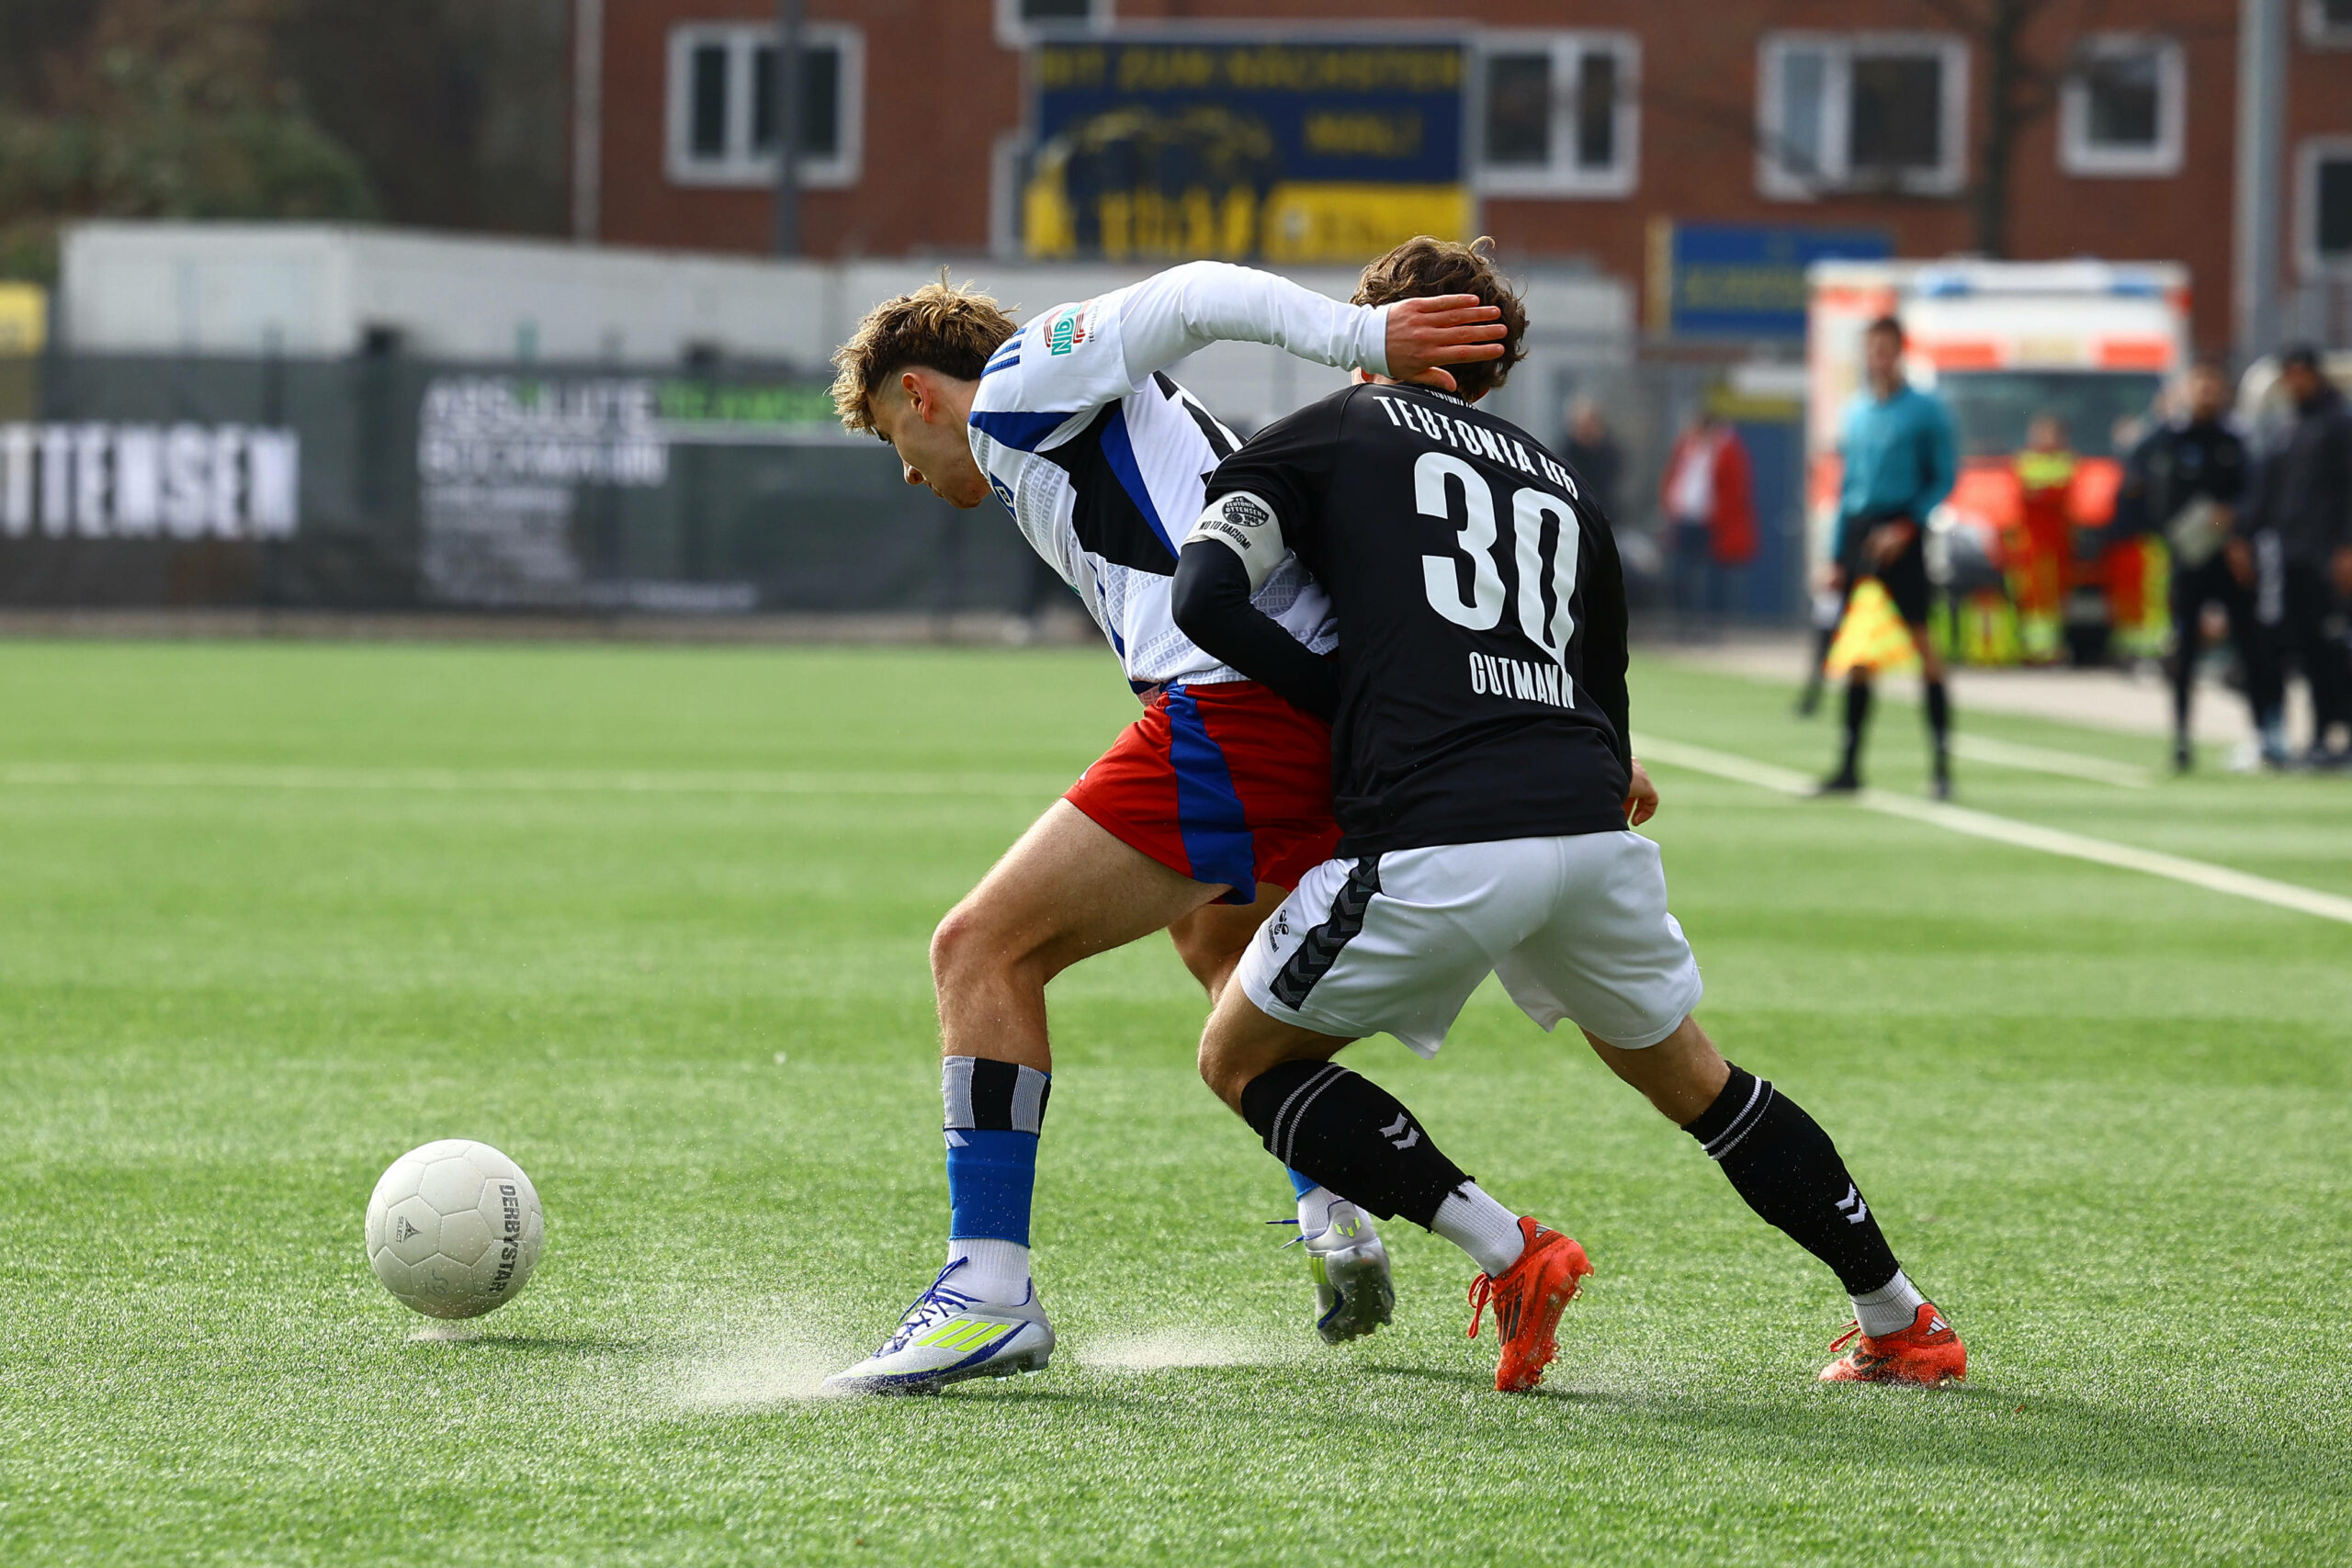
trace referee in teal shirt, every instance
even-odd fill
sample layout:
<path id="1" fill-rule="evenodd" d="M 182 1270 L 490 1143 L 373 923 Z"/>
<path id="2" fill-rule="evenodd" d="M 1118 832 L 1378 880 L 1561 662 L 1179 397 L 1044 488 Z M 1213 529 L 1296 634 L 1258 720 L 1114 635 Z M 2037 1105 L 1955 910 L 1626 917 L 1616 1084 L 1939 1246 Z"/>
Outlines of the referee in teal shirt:
<path id="1" fill-rule="evenodd" d="M 1830 579 L 1850 604 L 1853 589 L 1869 577 L 1879 580 L 1911 633 L 1923 670 L 1926 714 L 1933 743 L 1934 794 L 1942 799 L 1951 793 L 1949 753 L 1951 710 L 1944 668 L 1928 630 L 1930 592 L 1924 551 L 1926 524 L 1932 510 L 1950 494 L 1956 478 L 1956 442 L 1950 416 L 1939 400 L 1910 386 L 1902 370 L 1905 336 L 1899 321 L 1890 315 L 1872 321 L 1865 332 L 1866 389 L 1857 395 L 1844 417 L 1840 444 L 1843 477 Z M 1847 793 L 1860 789 L 1860 754 L 1872 701 L 1871 671 L 1858 667 L 1848 674 L 1842 763 L 1821 787 L 1823 793 Z"/>

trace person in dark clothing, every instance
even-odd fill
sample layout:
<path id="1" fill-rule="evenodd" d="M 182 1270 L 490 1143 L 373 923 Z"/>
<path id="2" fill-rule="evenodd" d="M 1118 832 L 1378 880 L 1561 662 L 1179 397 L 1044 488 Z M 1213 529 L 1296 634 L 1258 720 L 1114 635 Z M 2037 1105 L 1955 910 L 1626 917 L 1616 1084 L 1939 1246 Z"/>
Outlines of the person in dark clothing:
<path id="1" fill-rule="evenodd" d="M 1605 516 L 1620 517 L 1618 490 L 1623 468 L 1623 452 L 1596 401 L 1580 396 L 1570 402 L 1562 455 L 1581 482 L 1584 491 Z"/>
<path id="2" fill-rule="evenodd" d="M 2247 698 L 2267 753 L 2275 745 L 2281 705 L 2280 683 L 2268 638 L 2255 619 L 2253 553 L 2244 516 L 2250 462 L 2242 439 L 2224 421 L 2227 387 L 2218 365 L 2200 361 L 2188 375 L 2184 414 L 2149 434 L 2132 454 L 2116 514 L 2119 526 L 2130 520 L 2164 536 L 2172 558 L 2169 596 L 2174 646 L 2170 662 L 2175 727 L 2175 767 L 2188 773 L 2194 761 L 2190 718 L 2203 619 L 2208 606 L 2219 605 L 2228 617 L 2231 637 L 2245 667 Z"/>
<path id="3" fill-rule="evenodd" d="M 1353 1041 L 1382 1032 L 1433 1056 L 1468 998 L 1490 972 L 1541 1028 L 1573 1021 L 1610 1067 L 1693 1136 L 1750 1207 L 1834 1271 L 1854 1304 L 1860 1347 L 1821 1371 L 1822 1380 L 1933 1383 L 1966 1375 L 1966 1350 L 1947 1319 L 1906 1276 L 1828 1134 L 1781 1091 L 1726 1062 L 1691 1014 L 1702 990 L 1695 958 L 1670 912 L 1657 846 L 1631 829 L 1654 811 L 1657 794 L 1631 751 L 1623 576 L 1606 521 L 1532 436 L 1477 406 L 1518 355 L 1459 369 L 1453 394 L 1372 376 L 1271 426 L 1219 465 L 1180 557 L 1170 600 L 1178 627 L 1234 668 L 1331 723 L 1337 847 L 1268 919 L 1219 1001 L 1199 1048 L 1203 1079 L 1293 1167 L 1374 1214 L 1408 1216 L 1476 1262 L 1471 1334 L 1492 1303 L 1503 1342 L 1496 1388 L 1527 1392 L 1556 1352 L 1559 1315 L 1592 1267 L 1577 1242 L 1499 1201 L 1439 1149 L 1430 1132 L 1386 1089 L 1332 1059 Z M 1419 237 L 1367 270 L 1359 302 L 1456 288 L 1498 303 L 1513 351 L 1526 320 L 1483 250 Z M 1295 558 L 1329 595 L 1340 638 L 1329 660 L 1286 635 L 1251 596 L 1280 563 Z M 1537 1143 L 1556 1144 L 1559 1129 L 1530 1129 Z"/>
<path id="4" fill-rule="evenodd" d="M 2352 417 L 2341 395 L 2322 373 L 2316 350 L 2299 344 L 2281 355 L 2281 384 L 2295 406 L 2294 423 L 2265 469 L 2263 520 L 2278 536 L 2284 559 L 2284 650 L 2299 662 L 2312 695 L 2313 725 L 2309 758 L 2314 766 L 2338 766 L 2352 753 L 2330 749 L 2333 727 L 2352 720 L 2346 705 L 2347 683 L 2352 682 L 2344 642 L 2346 606 L 2352 598 Z"/>

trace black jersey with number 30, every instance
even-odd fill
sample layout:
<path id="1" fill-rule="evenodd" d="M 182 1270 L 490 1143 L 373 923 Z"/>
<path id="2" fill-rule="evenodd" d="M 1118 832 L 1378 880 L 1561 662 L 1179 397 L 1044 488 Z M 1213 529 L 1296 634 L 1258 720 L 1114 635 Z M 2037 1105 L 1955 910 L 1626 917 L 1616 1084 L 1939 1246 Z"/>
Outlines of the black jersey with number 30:
<path id="1" fill-rule="evenodd" d="M 1332 599 L 1339 627 L 1340 704 L 1335 725 L 1335 802 L 1343 853 L 1623 829 L 1628 781 L 1625 612 L 1622 570 L 1605 517 L 1581 498 L 1572 473 L 1516 426 L 1431 388 L 1375 383 L 1355 385 L 1268 427 L 1219 467 L 1206 490 L 1214 515 L 1221 497 L 1253 496 Z"/>

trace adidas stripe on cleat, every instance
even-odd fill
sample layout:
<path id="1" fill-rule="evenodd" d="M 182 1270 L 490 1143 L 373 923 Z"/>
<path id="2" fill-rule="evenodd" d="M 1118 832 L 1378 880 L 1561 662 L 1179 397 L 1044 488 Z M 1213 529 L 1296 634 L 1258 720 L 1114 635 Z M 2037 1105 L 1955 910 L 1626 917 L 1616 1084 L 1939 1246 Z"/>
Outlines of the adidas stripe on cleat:
<path id="1" fill-rule="evenodd" d="M 1856 1340 L 1853 1348 L 1824 1368 L 1817 1376 L 1822 1382 L 1865 1382 L 1929 1386 L 1966 1378 L 1967 1359 L 1964 1345 L 1931 1302 L 1919 1306 L 1911 1325 L 1895 1334 L 1876 1337 L 1861 1335 L 1857 1323 L 1829 1347 L 1835 1351 Z"/>
<path id="2" fill-rule="evenodd" d="M 1502 1341 L 1495 1384 L 1499 1392 L 1529 1392 L 1541 1382 L 1544 1370 L 1556 1357 L 1556 1327 L 1563 1311 L 1592 1268 L 1582 1247 L 1572 1238 L 1544 1227 L 1530 1216 L 1518 1220 L 1525 1247 L 1520 1258 L 1498 1279 L 1480 1273 L 1472 1283 L 1468 1298 L 1475 1310 L 1468 1337 L 1477 1337 L 1481 1315 L 1490 1303 L 1496 1311 L 1496 1327 Z"/>
<path id="3" fill-rule="evenodd" d="M 981 1377 L 1004 1377 L 1046 1368 L 1056 1339 L 1032 1283 L 1025 1301 L 1012 1305 L 984 1303 L 956 1291 L 946 1281 L 966 1261 L 960 1258 L 947 1266 L 906 1313 L 894 1335 L 872 1357 L 826 1380 L 825 1392 L 872 1394 L 933 1394 L 952 1383 Z"/>

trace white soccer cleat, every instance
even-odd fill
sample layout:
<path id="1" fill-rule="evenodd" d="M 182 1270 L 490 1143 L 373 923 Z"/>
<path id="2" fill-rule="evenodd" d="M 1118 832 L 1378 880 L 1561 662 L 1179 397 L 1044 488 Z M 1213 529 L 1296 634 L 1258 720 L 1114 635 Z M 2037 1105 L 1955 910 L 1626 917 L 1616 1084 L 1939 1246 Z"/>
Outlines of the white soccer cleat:
<path id="1" fill-rule="evenodd" d="M 967 1260 L 959 1258 L 944 1267 L 930 1287 L 910 1305 L 894 1334 L 873 1356 L 824 1382 L 825 1392 L 875 1394 L 933 1394 L 949 1384 L 978 1377 L 1005 1377 L 1046 1369 L 1056 1339 L 1032 1283 L 1025 1301 L 1012 1305 L 982 1302 L 956 1291 L 946 1281 Z"/>
<path id="2" fill-rule="evenodd" d="M 1392 1320 L 1395 1294 L 1388 1257 L 1369 1216 L 1347 1200 L 1335 1200 L 1327 1210 L 1324 1227 L 1312 1233 L 1302 1230 L 1302 1239 L 1317 1292 L 1316 1329 L 1326 1343 L 1335 1344 L 1367 1336 Z"/>

